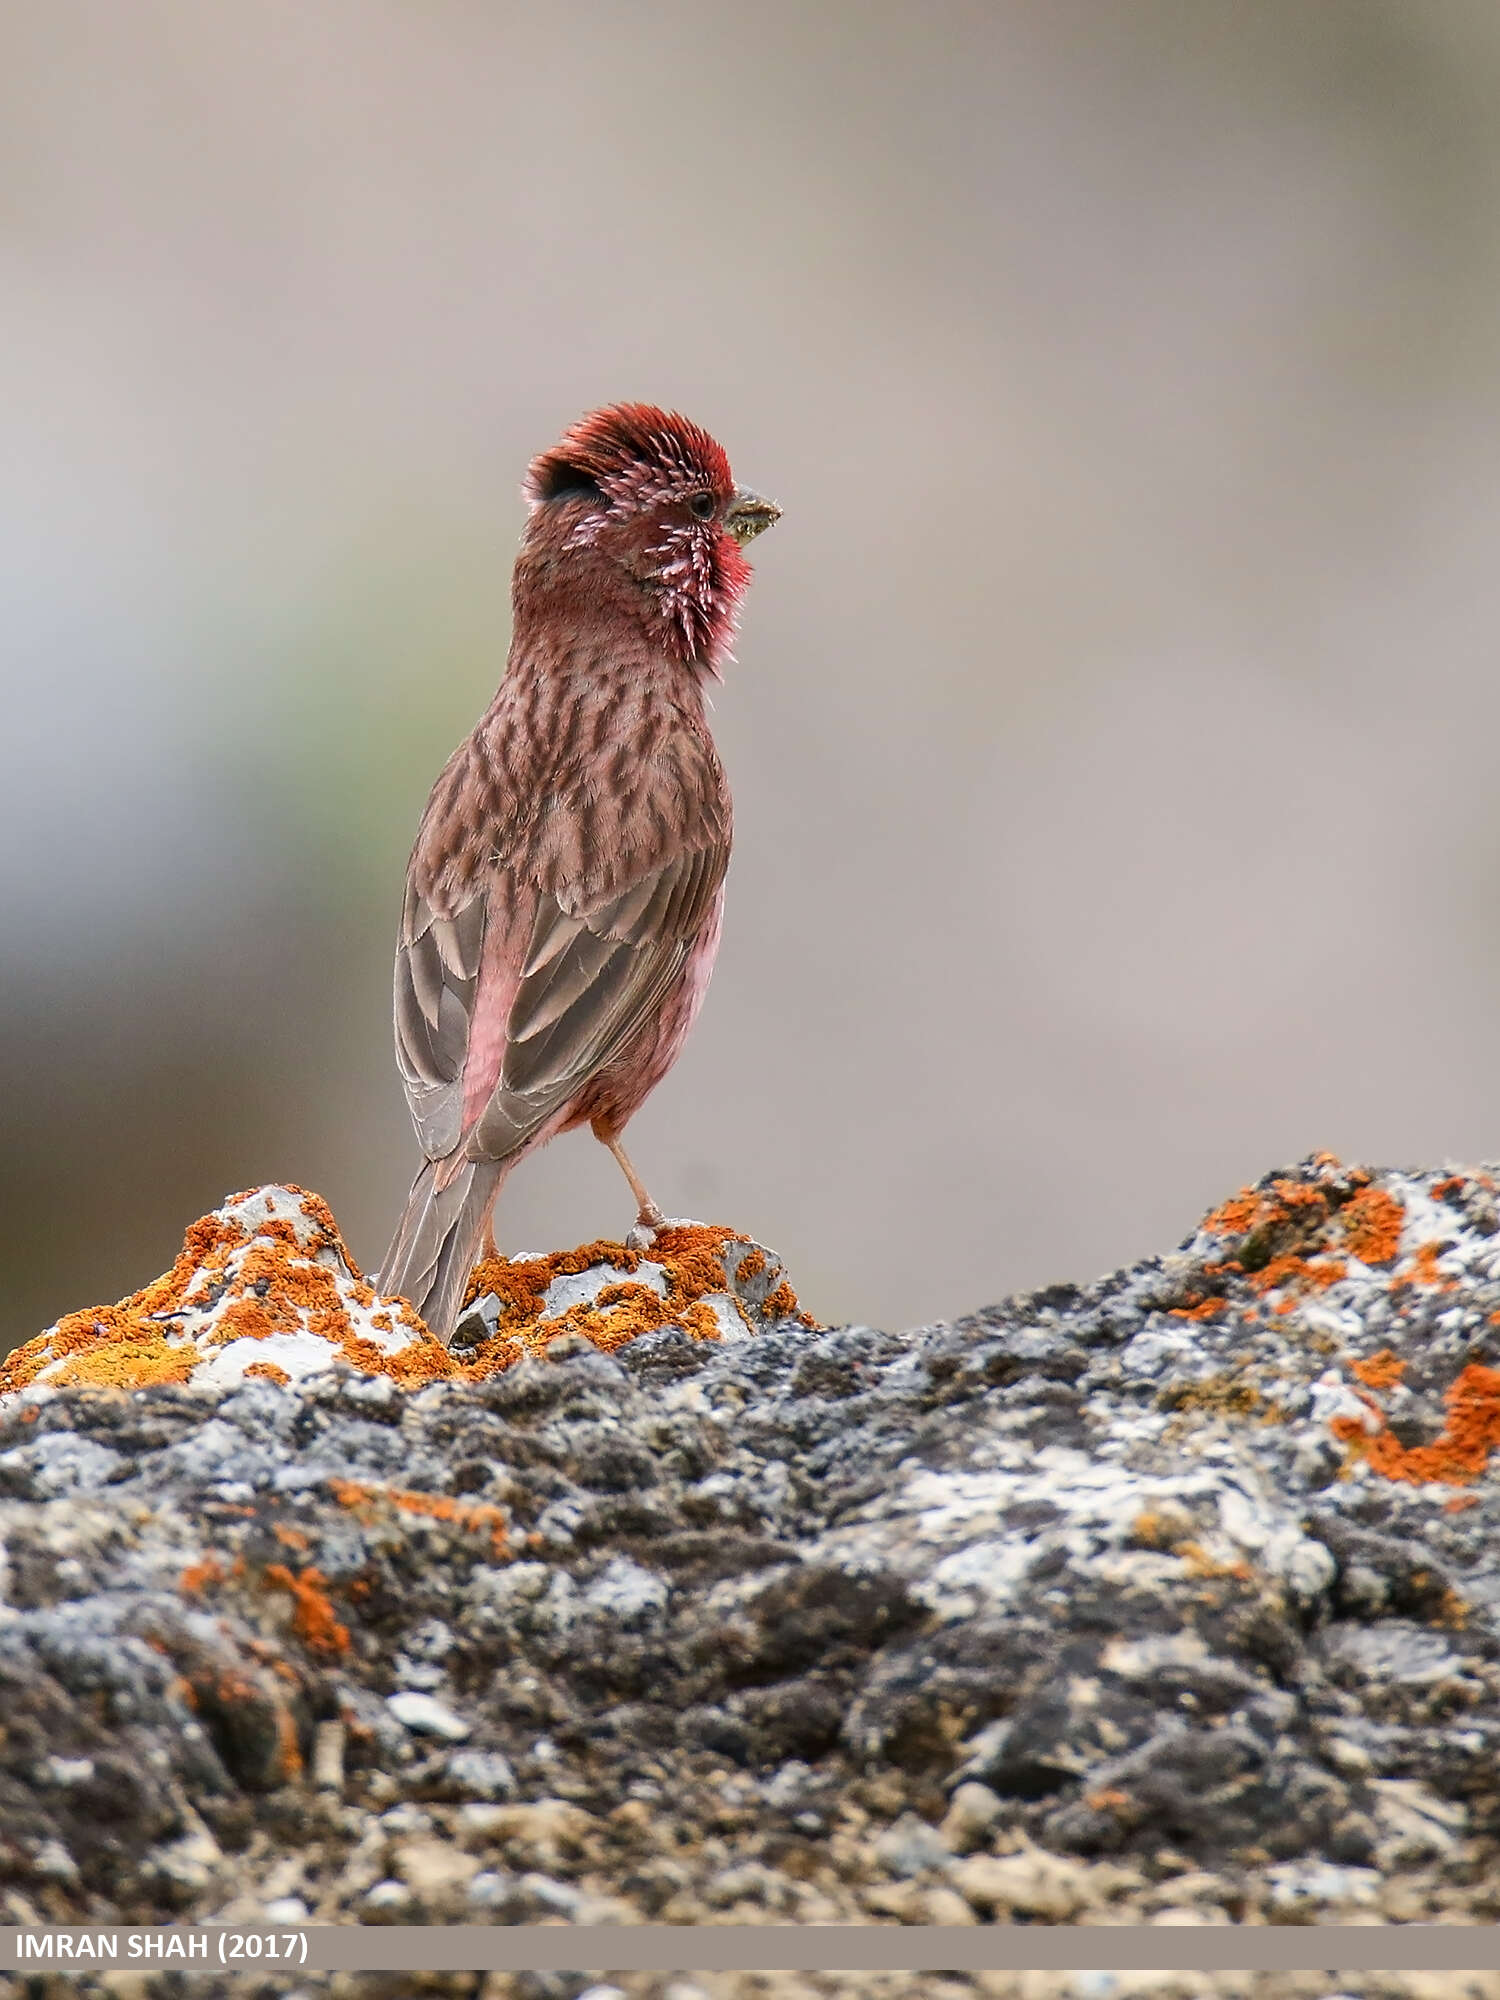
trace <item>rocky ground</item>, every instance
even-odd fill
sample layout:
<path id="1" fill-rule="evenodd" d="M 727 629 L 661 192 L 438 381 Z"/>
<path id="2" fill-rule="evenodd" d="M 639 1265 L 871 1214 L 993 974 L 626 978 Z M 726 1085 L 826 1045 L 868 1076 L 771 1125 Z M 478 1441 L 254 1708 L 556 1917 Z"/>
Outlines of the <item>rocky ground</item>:
<path id="1" fill-rule="evenodd" d="M 1065 1285 L 909 1333 L 807 1325 L 774 1261 L 727 1231 L 673 1232 L 643 1254 L 608 1246 L 481 1271 L 467 1349 L 450 1357 L 357 1278 L 323 1206 L 288 1190 L 259 1190 L 196 1225 L 172 1274 L 119 1308 L 70 1316 L 0 1368 L 0 1921 L 977 1923 L 1118 1924 L 1493 1923 L 1500 1908 L 1500 1332 L 1500 1205 L 1488 1172 L 1367 1173 L 1320 1156 L 1226 1202 L 1180 1249 L 1081 1289 Z M 1500 1996 L 1490 1975 L 903 1975 L 620 1977 L 602 2000 L 979 1993 L 1092 2000 L 1137 1994 Z M 268 1978 L 239 1993 L 455 1993 L 574 2000 L 599 1977 Z M 129 1973 L 56 1982 L 59 1992 L 157 2000 L 178 1988 Z"/>
<path id="2" fill-rule="evenodd" d="M 167 1974 L 154 1977 L 122 1971 L 98 1979 L 67 1977 L 7 1981 L 0 1973 L 0 1993 L 18 2000 L 79 2000 L 79 1995 L 110 1996 L 110 2000 L 461 2000 L 1493 2000 L 1500 1991 L 1500 1973 L 1260 1974 L 1162 1972 L 1022 1973 L 764 1973 L 668 1975 L 530 1974 L 331 1974 L 286 1980 Z"/>

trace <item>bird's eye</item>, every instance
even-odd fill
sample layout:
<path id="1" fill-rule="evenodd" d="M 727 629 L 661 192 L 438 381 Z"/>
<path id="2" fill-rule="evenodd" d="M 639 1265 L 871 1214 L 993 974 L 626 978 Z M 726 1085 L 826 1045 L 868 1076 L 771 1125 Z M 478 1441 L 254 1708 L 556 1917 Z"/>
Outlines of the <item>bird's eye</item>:
<path id="1" fill-rule="evenodd" d="M 693 495 L 688 502 L 689 511 L 700 520 L 709 520 L 717 509 L 714 497 L 710 492 L 700 492 Z"/>

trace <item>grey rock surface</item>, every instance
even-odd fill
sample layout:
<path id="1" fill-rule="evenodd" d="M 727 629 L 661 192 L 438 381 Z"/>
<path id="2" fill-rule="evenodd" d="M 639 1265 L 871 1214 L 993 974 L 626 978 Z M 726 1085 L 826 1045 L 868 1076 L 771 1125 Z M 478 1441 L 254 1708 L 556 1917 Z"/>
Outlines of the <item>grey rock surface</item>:
<path id="1" fill-rule="evenodd" d="M 722 1343 L 661 1329 L 606 1355 L 575 1337 L 496 1376 L 373 1399 L 347 1368 L 284 1385 L 248 1378 L 221 1400 L 180 1387 L 12 1398 L 0 1417 L 0 1921 L 249 1920 L 296 1900 L 318 1921 L 1144 1922 L 1493 1921 L 1500 1910 L 1500 1591 L 1500 1238 L 1488 1174 L 1359 1174 L 1319 1158 L 1226 1203 L 1180 1250 L 1080 1289 L 1064 1285 L 917 1331 L 785 1324 Z M 1418 1992 L 1392 1975 L 1344 1976 L 1347 1992 Z M 1483 1974 L 1431 1993 L 1500 1993 Z"/>

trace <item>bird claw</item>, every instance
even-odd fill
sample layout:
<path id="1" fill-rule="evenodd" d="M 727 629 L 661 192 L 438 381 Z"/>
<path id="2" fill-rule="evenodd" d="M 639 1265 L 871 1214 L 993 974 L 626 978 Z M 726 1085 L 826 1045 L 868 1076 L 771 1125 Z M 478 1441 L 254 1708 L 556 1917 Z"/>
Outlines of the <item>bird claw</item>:
<path id="1" fill-rule="evenodd" d="M 638 1220 L 628 1232 L 625 1238 L 625 1247 L 635 1251 L 646 1251 L 653 1247 L 657 1235 L 661 1230 L 703 1227 L 696 1220 L 689 1218 L 662 1217 L 654 1224 L 646 1224 Z"/>

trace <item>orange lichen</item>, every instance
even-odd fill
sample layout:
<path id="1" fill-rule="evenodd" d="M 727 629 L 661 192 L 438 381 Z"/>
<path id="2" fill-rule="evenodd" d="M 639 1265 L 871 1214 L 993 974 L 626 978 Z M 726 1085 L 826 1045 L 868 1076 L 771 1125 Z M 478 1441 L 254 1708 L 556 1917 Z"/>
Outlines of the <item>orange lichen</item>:
<path id="1" fill-rule="evenodd" d="M 1296 1298 L 1304 1294 L 1327 1289 L 1345 1276 L 1346 1272 L 1341 1262 L 1325 1258 L 1310 1258 L 1288 1253 L 1272 1258 L 1249 1278 L 1252 1289 L 1260 1295 L 1275 1291 L 1287 1294 L 1276 1309 L 1283 1313 L 1292 1311 Z"/>
<path id="2" fill-rule="evenodd" d="M 1085 1801 L 1089 1808 L 1097 1812 L 1109 1812 L 1121 1817 L 1136 1811 L 1135 1803 L 1130 1794 L 1118 1788 L 1106 1787 L 1085 1795 Z"/>
<path id="3" fill-rule="evenodd" d="M 1373 1185 L 1366 1169 L 1342 1169 L 1332 1155 L 1317 1156 L 1317 1177 L 1303 1182 L 1280 1176 L 1263 1187 L 1246 1188 L 1204 1218 L 1207 1233 L 1241 1239 L 1235 1259 L 1205 1267 L 1209 1279 L 1228 1273 L 1243 1273 L 1256 1295 L 1272 1295 L 1275 1314 L 1289 1315 L 1304 1296 L 1325 1290 L 1351 1275 L 1351 1258 L 1369 1267 L 1392 1267 L 1398 1260 L 1406 1214 L 1401 1201 L 1387 1189 Z M 1455 1282 L 1437 1269 L 1440 1245 L 1422 1245 L 1392 1279 L 1392 1284 L 1451 1289 Z M 1449 1176 L 1434 1184 L 1437 1195 L 1449 1195 L 1466 1185 L 1463 1176 Z M 1175 1316 L 1213 1316 L 1195 1300 Z"/>
<path id="4" fill-rule="evenodd" d="M 1237 1257 L 1204 1267 L 1209 1279 L 1226 1274 L 1245 1274 L 1257 1295 L 1277 1294 L 1275 1312 L 1289 1315 L 1301 1297 L 1329 1288 L 1347 1275 L 1345 1259 L 1327 1240 L 1327 1227 L 1351 1184 L 1361 1189 L 1347 1205 L 1356 1211 L 1368 1198 L 1367 1177 L 1358 1170 L 1343 1172 L 1333 1155 L 1319 1155 L 1315 1164 L 1327 1178 L 1307 1183 L 1280 1176 L 1264 1187 L 1245 1188 L 1206 1217 L 1202 1226 L 1209 1234 L 1241 1239 L 1242 1246 Z M 1212 1318 L 1207 1302 L 1194 1301 L 1174 1316 Z"/>
<path id="5" fill-rule="evenodd" d="M 1327 1213 L 1330 1205 L 1330 1192 L 1322 1187 L 1277 1177 L 1267 1189 L 1247 1187 L 1205 1217 L 1202 1227 L 1210 1233 L 1227 1236 L 1237 1236 L 1260 1232 L 1298 1220 Z"/>
<path id="6" fill-rule="evenodd" d="M 1381 1349 L 1373 1355 L 1350 1362 L 1350 1372 L 1369 1388 L 1381 1390 L 1395 1386 L 1400 1380 L 1408 1363 L 1389 1349 Z"/>
<path id="7" fill-rule="evenodd" d="M 378 1505 L 385 1504 L 402 1511 L 452 1524 L 466 1531 L 488 1531 L 492 1549 L 498 1555 L 506 1545 L 508 1522 L 503 1510 L 493 1504 L 462 1501 L 447 1495 L 430 1494 L 395 1488 L 372 1486 L 339 1478 L 329 1480 L 329 1487 L 338 1503 L 352 1510 L 372 1514 Z"/>
<path id="8" fill-rule="evenodd" d="M 1454 1174 L 1440 1180 L 1433 1185 L 1431 1192 L 1433 1199 L 1445 1200 L 1462 1191 L 1466 1184 L 1464 1176 L 1460 1174 Z"/>
<path id="9" fill-rule="evenodd" d="M 552 1343 L 566 1333 L 580 1333 L 604 1351 L 611 1351 L 629 1341 L 682 1318 L 651 1286 L 628 1282 L 605 1286 L 591 1303 L 574 1305 L 556 1317 L 517 1331 L 515 1338 L 533 1353 L 545 1354 Z"/>
<path id="10" fill-rule="evenodd" d="M 661 1326 L 679 1325 L 695 1338 L 720 1338 L 721 1328 L 711 1308 L 696 1309 L 707 1295 L 726 1292 L 726 1246 L 737 1241 L 736 1232 L 723 1225 L 692 1225 L 659 1228 L 649 1251 L 636 1251 L 614 1241 L 598 1240 L 573 1250 L 515 1263 L 502 1257 L 482 1262 L 470 1280 L 465 1303 L 493 1292 L 502 1306 L 497 1336 L 512 1342 L 511 1360 L 525 1353 L 540 1355 L 564 1333 L 580 1333 L 607 1352 Z M 604 1287 L 592 1303 L 575 1305 L 556 1317 L 541 1319 L 546 1292 L 556 1279 L 577 1274 L 604 1264 L 624 1274 L 620 1281 Z M 761 1309 L 766 1318 L 794 1316 L 801 1310 L 793 1289 L 783 1280 Z M 664 1298 L 651 1286 L 630 1279 L 647 1262 L 661 1269 L 667 1288 Z M 736 1267 L 738 1282 L 765 1269 L 765 1253 L 750 1249 Z M 487 1360 L 491 1342 L 475 1350 L 476 1361 Z"/>
<path id="11" fill-rule="evenodd" d="M 1161 1515 L 1150 1509 L 1144 1509 L 1135 1516 L 1130 1529 L 1131 1539 L 1142 1548 L 1159 1549 L 1168 1546 L 1176 1524 L 1165 1522 Z"/>
<path id="12" fill-rule="evenodd" d="M 1176 1317 L 1189 1321 L 1206 1322 L 1219 1316 L 1225 1310 L 1226 1300 L 1222 1297 L 1207 1297 L 1189 1306 L 1171 1309 L 1169 1316 Z"/>
<path id="13" fill-rule="evenodd" d="M 188 1381 L 200 1357 L 191 1345 L 171 1345 L 162 1326 L 132 1327 L 111 1332 L 91 1347 L 73 1353 L 56 1376 L 48 1378 L 61 1387 L 78 1386 L 132 1388 Z M 0 1388 L 11 1388 L 9 1364 L 13 1363 L 20 1378 L 13 1386 L 21 1386 L 26 1379 L 24 1349 L 17 1349 L 0 1371 Z"/>
<path id="14" fill-rule="evenodd" d="M 304 1761 L 302 1756 L 294 1716 L 285 1706 L 278 1706 L 275 1712 L 275 1722 L 278 1750 L 274 1771 L 276 1775 L 286 1784 L 301 1776 Z"/>
<path id="15" fill-rule="evenodd" d="M 1398 1254 L 1400 1237 L 1404 1221 L 1404 1211 L 1399 1201 L 1383 1189 L 1367 1187 L 1354 1197 L 1342 1212 L 1341 1221 L 1345 1238 L 1351 1253 L 1367 1265 L 1379 1265 L 1392 1262 Z"/>
<path id="16" fill-rule="evenodd" d="M 339 1344 L 344 1357 L 364 1373 L 388 1375 L 402 1388 L 421 1387 L 434 1380 L 456 1378 L 464 1373 L 445 1348 L 430 1337 L 390 1354 L 376 1342 L 348 1330 Z"/>
<path id="17" fill-rule="evenodd" d="M 59 1385 L 140 1387 L 189 1380 L 204 1357 L 198 1342 L 178 1329 L 186 1315 L 211 1308 L 231 1293 L 206 1344 L 222 1345 L 242 1336 L 257 1339 L 300 1328 L 318 1309 L 331 1312 L 334 1334 L 350 1331 L 334 1271 L 313 1259 L 332 1250 L 347 1273 L 354 1272 L 325 1203 L 302 1190 L 288 1187 L 315 1228 L 314 1241 L 304 1249 L 290 1220 L 273 1217 L 250 1228 L 228 1215 L 210 1214 L 193 1223 L 185 1233 L 182 1250 L 169 1271 L 118 1304 L 69 1314 L 47 1333 L 18 1347 L 0 1363 L 0 1394 L 28 1386 L 52 1362 L 68 1364 L 46 1379 Z M 226 1208 L 249 1197 L 232 1196 Z M 411 1328 L 426 1335 L 412 1315 Z"/>
<path id="18" fill-rule="evenodd" d="M 349 1650 L 349 1630 L 338 1621 L 327 1593 L 327 1580 L 316 1567 L 303 1568 L 296 1576 L 286 1565 L 272 1564 L 263 1572 L 266 1586 L 286 1590 L 293 1598 L 293 1627 L 309 1649 L 326 1657 L 334 1657 Z"/>
<path id="19" fill-rule="evenodd" d="M 1255 1189 L 1247 1187 L 1204 1217 L 1202 1228 L 1209 1233 L 1228 1236 L 1245 1234 L 1254 1226 L 1260 1206 L 1260 1197 Z"/>
<path id="20" fill-rule="evenodd" d="M 361 1275 L 344 1248 L 335 1218 L 327 1202 L 316 1193 L 295 1189 L 289 1191 L 301 1194 L 300 1211 L 311 1222 L 327 1241 L 338 1243 L 341 1255 L 351 1275 L 358 1279 Z"/>
<path id="21" fill-rule="evenodd" d="M 695 1340 L 717 1341 L 722 1338 L 722 1325 L 713 1307 L 705 1301 L 699 1301 L 682 1308 L 678 1321 Z"/>
<path id="22" fill-rule="evenodd" d="M 765 1298 L 763 1309 L 765 1316 L 771 1319 L 798 1318 L 802 1323 L 810 1326 L 814 1324 L 810 1317 L 800 1311 L 796 1295 L 788 1281 L 784 1280 Z"/>
<path id="23" fill-rule="evenodd" d="M 305 1552 L 312 1546 L 309 1536 L 289 1524 L 277 1523 L 274 1528 L 275 1539 L 283 1545 L 295 1552 Z"/>
<path id="24" fill-rule="evenodd" d="M 1440 1272 L 1437 1268 L 1437 1260 L 1443 1251 L 1443 1246 L 1435 1242 L 1427 1242 L 1420 1245 L 1411 1257 L 1409 1267 L 1400 1274 L 1397 1284 L 1422 1286 L 1443 1291 L 1456 1289 L 1457 1280 Z"/>
<path id="25" fill-rule="evenodd" d="M 663 1229 L 656 1232 L 651 1258 L 666 1268 L 670 1299 L 677 1303 L 694 1300 L 710 1292 L 724 1291 L 727 1282 L 723 1246 L 734 1239 L 734 1232 L 721 1227 L 688 1226 Z"/>
<path id="26" fill-rule="evenodd" d="M 473 1273 L 467 1297 L 494 1292 L 501 1302 L 500 1325 L 474 1347 L 453 1351 L 432 1336 L 405 1299 L 378 1299 L 344 1249 L 331 1213 L 319 1197 L 290 1186 L 302 1220 L 253 1208 L 243 1221 L 235 1211 L 263 1191 L 230 1197 L 223 1213 L 203 1217 L 189 1228 L 172 1270 L 119 1304 L 76 1313 L 0 1361 L 0 1395 L 26 1388 L 44 1373 L 47 1384 L 121 1387 L 188 1382 L 213 1349 L 305 1331 L 328 1342 L 333 1352 L 363 1373 L 388 1377 L 406 1390 L 437 1381 L 475 1382 L 512 1366 L 527 1354 L 542 1356 L 560 1336 L 579 1333 L 606 1351 L 663 1326 L 678 1325 L 695 1338 L 718 1339 L 722 1324 L 703 1299 L 730 1289 L 725 1266 L 737 1233 L 721 1225 L 660 1228 L 647 1254 L 604 1239 L 533 1261 L 489 1260 Z M 543 1319 L 545 1296 L 554 1280 L 602 1265 L 621 1274 L 592 1300 Z M 760 1318 L 800 1314 L 795 1293 L 782 1281 L 759 1314 L 742 1313 L 748 1327 Z M 270 1356 L 249 1362 L 245 1374 L 285 1385 L 292 1379 Z M 766 1253 L 751 1248 L 738 1261 L 747 1278 L 765 1271 Z M 647 1259 L 665 1278 L 666 1296 L 634 1275 Z M 299 1227 L 313 1239 L 299 1243 Z"/>
<path id="27" fill-rule="evenodd" d="M 217 1585 L 225 1579 L 222 1565 L 216 1557 L 210 1554 L 184 1570 L 179 1579 L 179 1588 L 185 1595 L 200 1595 L 209 1585 Z"/>
<path id="28" fill-rule="evenodd" d="M 1203 1579 L 1228 1578 L 1240 1581 L 1248 1580 L 1251 1574 L 1250 1565 L 1243 1559 L 1224 1561 L 1215 1558 L 1194 1540 L 1182 1540 L 1173 1544 L 1170 1553 L 1185 1563 L 1190 1574 Z"/>
<path id="29" fill-rule="evenodd" d="M 1462 1370 L 1445 1394 L 1448 1415 L 1441 1434 L 1428 1445 L 1405 1446 L 1384 1426 L 1371 1434 L 1356 1417 L 1332 1418 L 1330 1429 L 1383 1478 L 1417 1484 L 1433 1482 L 1468 1484 L 1484 1473 L 1491 1451 L 1500 1445 L 1500 1371 L 1472 1362 Z"/>
<path id="30" fill-rule="evenodd" d="M 211 1338 L 212 1345 L 225 1345 L 238 1338 L 264 1339 L 279 1331 L 287 1330 L 279 1325 L 263 1300 L 256 1297 L 248 1297 L 234 1302 L 224 1308 Z"/>

